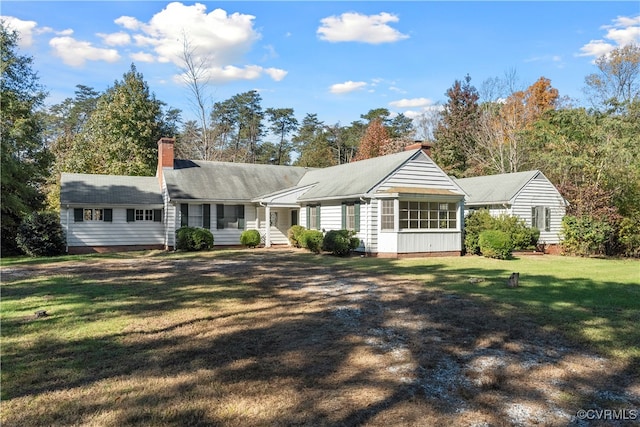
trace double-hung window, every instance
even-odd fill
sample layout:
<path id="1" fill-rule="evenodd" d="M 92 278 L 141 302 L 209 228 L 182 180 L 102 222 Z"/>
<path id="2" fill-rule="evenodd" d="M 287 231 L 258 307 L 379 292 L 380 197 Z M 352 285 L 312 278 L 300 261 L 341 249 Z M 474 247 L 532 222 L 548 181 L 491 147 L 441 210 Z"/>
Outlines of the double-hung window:
<path id="1" fill-rule="evenodd" d="M 306 208 L 307 219 L 306 223 L 307 229 L 311 229 L 320 230 L 321 224 L 320 209 L 321 209 L 320 205 L 308 205 Z"/>
<path id="2" fill-rule="evenodd" d="M 353 230 L 359 233 L 360 229 L 360 203 L 342 203 L 342 229 Z"/>
<path id="3" fill-rule="evenodd" d="M 112 222 L 113 212 L 112 208 L 74 208 L 74 222 L 95 221 Z"/>
<path id="4" fill-rule="evenodd" d="M 536 206 L 531 208 L 531 221 L 532 227 L 538 228 L 538 230 L 547 232 L 550 231 L 551 215 L 551 211 L 549 207 L 540 206 Z"/>
<path id="5" fill-rule="evenodd" d="M 220 204 L 216 205 L 217 223 L 217 229 L 244 229 L 245 225 L 245 209 L 244 205 L 227 205 Z"/>
<path id="6" fill-rule="evenodd" d="M 381 230 L 386 231 L 391 231 L 395 230 L 395 210 L 394 208 L 395 200 L 391 199 L 383 199 L 381 202 Z"/>

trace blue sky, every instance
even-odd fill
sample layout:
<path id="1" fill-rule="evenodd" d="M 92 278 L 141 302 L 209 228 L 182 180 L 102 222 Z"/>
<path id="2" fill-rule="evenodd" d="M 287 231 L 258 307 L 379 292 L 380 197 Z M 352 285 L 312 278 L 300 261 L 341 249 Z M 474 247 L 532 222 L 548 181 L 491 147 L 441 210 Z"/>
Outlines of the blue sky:
<path id="1" fill-rule="evenodd" d="M 182 110 L 185 119 L 194 117 L 188 90 L 180 81 L 182 41 L 187 39 L 194 50 L 194 57 L 206 64 L 209 78 L 208 91 L 212 102 L 222 101 L 238 93 L 255 89 L 261 93 L 263 108 L 293 108 L 300 122 L 306 113 L 316 113 L 324 123 L 346 125 L 375 108 L 384 108 L 413 117 L 446 100 L 445 91 L 457 80 L 469 74 L 478 89 L 484 81 L 515 70 L 521 90 L 544 75 L 561 94 L 583 103 L 584 76 L 596 71 L 593 60 L 611 49 L 640 39 L 640 2 L 619 2 L 382 2 L 177 2 L 3 1 L 0 12 L 6 23 L 21 33 L 20 53 L 34 57 L 34 67 L 49 94 L 48 105 L 73 96 L 76 85 L 86 85 L 102 91 L 120 79 L 133 62 L 159 100 Z"/>

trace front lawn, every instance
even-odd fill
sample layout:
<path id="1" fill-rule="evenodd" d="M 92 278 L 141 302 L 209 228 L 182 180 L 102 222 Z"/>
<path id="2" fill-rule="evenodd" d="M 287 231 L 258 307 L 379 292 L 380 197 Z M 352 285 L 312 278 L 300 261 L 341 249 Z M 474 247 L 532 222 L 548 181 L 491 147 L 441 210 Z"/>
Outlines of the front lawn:
<path id="1" fill-rule="evenodd" d="M 628 409 L 640 407 L 640 265 L 637 261 L 534 256 L 507 261 L 470 257 L 393 260 L 353 257 L 344 259 L 289 250 L 258 249 L 181 254 L 156 252 L 66 257 L 50 260 L 13 259 L 2 266 L 2 426 L 79 425 L 111 426 L 144 425 L 468 425 L 569 424 L 579 408 Z M 520 272 L 520 288 L 506 288 L 509 273 Z M 45 309 L 48 316 L 37 318 L 33 313 Z"/>

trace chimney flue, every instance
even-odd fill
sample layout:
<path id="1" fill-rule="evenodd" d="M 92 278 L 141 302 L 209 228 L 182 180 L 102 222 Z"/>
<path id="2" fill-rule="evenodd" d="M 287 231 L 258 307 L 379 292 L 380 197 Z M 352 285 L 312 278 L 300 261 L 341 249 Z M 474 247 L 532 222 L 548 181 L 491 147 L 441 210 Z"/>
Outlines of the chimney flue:
<path id="1" fill-rule="evenodd" d="M 432 144 L 429 142 L 417 140 L 412 144 L 405 146 L 405 151 L 409 151 L 413 150 L 420 149 L 428 156 L 431 157 L 431 152 Z"/>

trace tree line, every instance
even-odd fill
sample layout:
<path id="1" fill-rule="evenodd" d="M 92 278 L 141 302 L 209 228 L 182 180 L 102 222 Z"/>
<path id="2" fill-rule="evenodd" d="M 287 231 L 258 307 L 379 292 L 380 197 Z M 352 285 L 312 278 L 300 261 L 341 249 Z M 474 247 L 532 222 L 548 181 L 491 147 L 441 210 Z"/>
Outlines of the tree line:
<path id="1" fill-rule="evenodd" d="M 584 78 L 591 107 L 574 107 L 544 76 L 525 89 L 517 89 L 515 72 L 484 81 L 479 91 L 471 83 L 470 75 L 456 81 L 445 93 L 447 102 L 413 120 L 382 107 L 370 110 L 348 125 L 323 123 L 316 114 L 307 113 L 299 123 L 293 108 L 263 107 L 259 92 L 249 91 L 218 102 L 208 102 L 198 69 L 185 43 L 185 82 L 199 113 L 196 119 L 183 122 L 180 111 L 157 99 L 134 64 L 104 92 L 78 84 L 74 96 L 47 108 L 44 103 L 47 95 L 32 67 L 32 58 L 20 54 L 17 49 L 17 34 L 1 26 L 2 73 L 0 101 L 2 105 L 2 254 L 15 253 L 15 228 L 27 213 L 45 208 L 59 209 L 59 174 L 69 172 L 151 176 L 155 173 L 157 141 L 162 136 L 176 136 L 176 157 L 190 159 L 325 167 L 400 151 L 417 138 L 432 142 L 435 163 L 452 176 L 461 177 L 541 169 L 570 202 L 568 214 L 573 217 L 592 219 L 606 229 L 606 240 L 594 251 L 640 255 L 640 222 L 640 49 L 637 44 L 620 48 L 596 61 L 596 72 Z"/>

